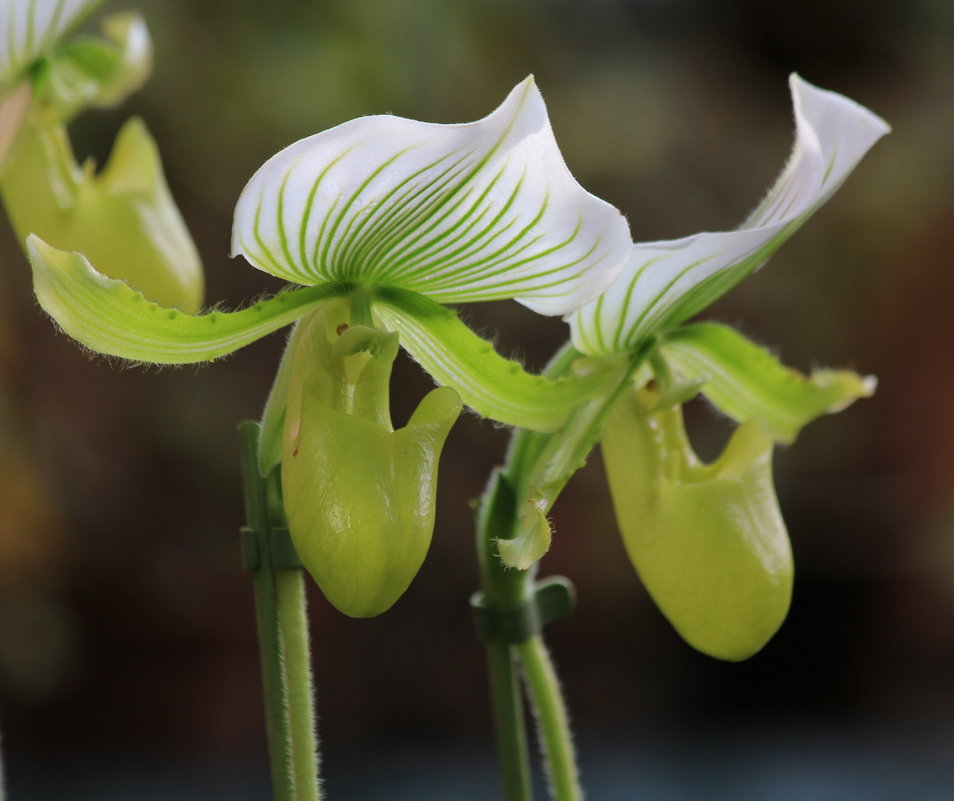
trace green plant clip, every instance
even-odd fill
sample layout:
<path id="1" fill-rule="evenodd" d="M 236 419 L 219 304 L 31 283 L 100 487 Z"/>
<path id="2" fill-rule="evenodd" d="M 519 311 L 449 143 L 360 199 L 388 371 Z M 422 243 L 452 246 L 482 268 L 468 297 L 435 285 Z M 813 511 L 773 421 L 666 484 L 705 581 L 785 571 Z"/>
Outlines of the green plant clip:
<path id="1" fill-rule="evenodd" d="M 288 529 L 284 527 L 275 527 L 270 530 L 265 539 L 269 544 L 272 567 L 279 569 L 289 569 L 302 568 L 302 564 L 290 536 Z M 248 571 L 253 573 L 264 567 L 260 546 L 260 539 L 259 532 L 249 527 L 242 527 L 240 531 L 240 542 L 242 566 Z"/>
<path id="2" fill-rule="evenodd" d="M 567 617 L 576 606 L 576 591 L 570 580 L 562 576 L 554 576 L 536 583 L 532 597 L 517 607 L 496 608 L 491 605 L 482 591 L 477 591 L 471 596 L 470 603 L 478 636 L 482 642 L 501 641 L 510 644 L 520 644 L 539 634 L 544 626 Z"/>

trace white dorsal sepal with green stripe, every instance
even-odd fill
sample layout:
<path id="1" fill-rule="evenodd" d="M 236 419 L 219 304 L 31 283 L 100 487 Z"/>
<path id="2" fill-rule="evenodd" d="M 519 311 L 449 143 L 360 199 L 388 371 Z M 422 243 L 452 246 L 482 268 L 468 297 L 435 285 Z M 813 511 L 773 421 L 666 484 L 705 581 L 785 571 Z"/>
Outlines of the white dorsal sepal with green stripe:
<path id="1" fill-rule="evenodd" d="M 514 88 L 499 108 L 482 120 L 467 124 L 432 124 L 385 115 L 360 118 L 299 141 L 275 155 L 252 178 L 237 203 L 233 232 L 233 255 L 243 254 L 257 268 L 302 285 L 338 282 L 411 290 L 443 303 L 514 298 L 535 311 L 551 315 L 569 313 L 606 288 L 623 267 L 631 246 L 627 223 L 615 208 L 584 191 L 569 173 L 553 137 L 543 100 L 531 77 Z"/>
<path id="2" fill-rule="evenodd" d="M 847 97 L 817 88 L 793 75 L 790 80 L 796 127 L 795 145 L 787 166 L 764 200 L 737 231 L 716 233 L 703 233 L 681 239 L 634 245 L 623 273 L 606 292 L 570 317 L 574 347 L 590 355 L 632 350 L 648 336 L 674 326 L 701 311 L 760 266 L 818 208 L 834 193 L 874 143 L 891 129 L 884 121 Z"/>

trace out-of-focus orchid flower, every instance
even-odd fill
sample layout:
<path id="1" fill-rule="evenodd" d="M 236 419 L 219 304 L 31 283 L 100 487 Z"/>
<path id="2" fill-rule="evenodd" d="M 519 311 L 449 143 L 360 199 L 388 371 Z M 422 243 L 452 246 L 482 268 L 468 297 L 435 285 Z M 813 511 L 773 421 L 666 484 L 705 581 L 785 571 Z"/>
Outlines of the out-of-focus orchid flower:
<path id="1" fill-rule="evenodd" d="M 102 0 L 5 0 L 4 9 L 0 13 L 0 85 L 10 85 L 17 82 L 39 57 L 49 53 L 63 35 L 89 13 Z"/>
<path id="2" fill-rule="evenodd" d="M 97 174 L 93 163 L 76 164 L 65 124 L 84 108 L 115 106 L 145 81 L 153 64 L 151 40 L 143 19 L 132 13 L 119 13 L 103 20 L 104 37 L 80 36 L 59 44 L 57 40 L 96 3 L 15 0 L 8 6 L 1 64 L 11 93 L 0 109 L 0 195 L 20 240 L 34 233 L 56 247 L 86 253 L 106 275 L 128 281 L 152 300 L 189 311 L 199 310 L 204 293 L 200 258 L 168 189 L 155 144 L 141 121 L 131 120 L 122 129 L 106 167 Z"/>

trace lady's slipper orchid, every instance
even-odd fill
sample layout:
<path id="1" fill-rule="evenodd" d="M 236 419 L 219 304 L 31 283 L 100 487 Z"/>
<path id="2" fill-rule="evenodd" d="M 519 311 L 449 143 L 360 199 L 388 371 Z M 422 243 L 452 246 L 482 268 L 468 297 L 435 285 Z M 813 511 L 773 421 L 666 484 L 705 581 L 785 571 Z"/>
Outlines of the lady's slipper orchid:
<path id="1" fill-rule="evenodd" d="M 544 314 L 566 314 L 611 284 L 632 249 L 627 224 L 617 210 L 583 190 L 570 175 L 558 151 L 540 93 L 530 77 L 513 89 L 498 110 L 476 123 L 452 125 L 430 124 L 388 116 L 362 117 L 301 141 L 275 155 L 254 175 L 236 205 L 232 249 L 266 272 L 305 285 L 237 312 L 189 316 L 149 304 L 122 283 L 109 281 L 80 256 L 60 253 L 33 238 L 29 247 L 39 302 L 72 337 L 93 350 L 139 361 L 181 363 L 215 359 L 302 317 L 330 297 L 348 296 L 370 306 L 370 315 L 386 329 L 400 331 L 402 344 L 440 383 L 454 386 L 465 402 L 486 417 L 539 430 L 556 430 L 576 404 L 602 382 L 598 374 L 555 382 L 524 373 L 518 364 L 503 359 L 440 304 L 512 298 Z"/>
<path id="2" fill-rule="evenodd" d="M 237 312 L 193 316 L 152 303 L 124 283 L 99 274 L 81 254 L 61 252 L 32 236 L 29 246 L 37 298 L 68 334 L 93 350 L 139 361 L 183 363 L 213 359 L 299 319 L 266 407 L 260 446 L 260 469 L 264 476 L 281 463 L 285 507 L 295 547 L 331 601 L 348 614 L 364 616 L 381 613 L 402 593 L 422 561 L 432 530 L 436 462 L 442 444 L 463 400 L 487 417 L 544 431 L 560 428 L 575 406 L 605 382 L 605 372 L 552 380 L 527 374 L 470 331 L 444 303 L 512 298 L 543 314 L 567 314 L 610 284 L 632 248 L 627 224 L 618 211 L 583 190 L 572 178 L 556 147 L 541 96 L 529 77 L 488 118 L 467 125 L 436 125 L 387 116 L 361 118 L 296 143 L 269 160 L 250 180 L 236 207 L 232 250 L 266 272 L 304 285 Z M 444 387 L 427 396 L 404 429 L 392 432 L 386 390 L 398 337 Z"/>
<path id="3" fill-rule="evenodd" d="M 890 129 L 880 118 L 843 96 L 813 87 L 793 75 L 790 82 L 796 119 L 796 142 L 789 162 L 772 190 L 740 229 L 726 233 L 705 233 L 678 240 L 634 245 L 627 267 L 607 291 L 570 317 L 573 343 L 580 352 L 599 358 L 628 353 L 634 358 L 650 353 L 649 363 L 636 374 L 637 387 L 653 379 L 653 390 L 626 391 L 610 410 L 601 444 L 616 512 L 629 555 L 647 588 L 669 620 L 692 646 L 721 659 L 742 659 L 759 650 L 781 624 L 788 609 L 792 576 L 791 550 L 771 482 L 772 441 L 791 442 L 803 425 L 821 414 L 836 411 L 874 391 L 874 379 L 845 371 L 822 370 L 806 377 L 785 368 L 775 358 L 728 327 L 709 323 L 677 327 L 759 267 L 838 187 L 874 143 Z M 722 411 L 740 424 L 720 458 L 708 466 L 699 463 L 683 431 L 680 405 L 701 391 Z"/>
<path id="4" fill-rule="evenodd" d="M 31 92 L 29 84 L 21 80 L 37 59 L 51 50 L 62 35 L 81 20 L 101 0 L 8 0 L 0 12 L 0 166 L 29 108 Z"/>
<path id="5" fill-rule="evenodd" d="M 56 43 L 67 31 L 81 20 L 100 0 L 7 0 L 0 14 L 0 85 L 15 83 L 38 58 L 51 50 Z"/>
<path id="6" fill-rule="evenodd" d="M 0 189 L 9 218 L 21 241 L 35 233 L 56 247 L 84 252 L 106 275 L 126 280 L 152 300 L 189 311 L 201 308 L 204 281 L 198 253 L 167 187 L 157 149 L 141 120 L 132 120 L 122 128 L 106 167 L 97 175 L 91 162 L 76 164 L 65 124 L 83 108 L 114 106 L 143 83 L 152 67 L 152 46 L 146 25 L 137 14 L 119 13 L 103 20 L 104 37 L 78 37 L 54 48 L 55 40 L 95 4 L 89 3 L 14 0 L 7 10 L 8 37 L 2 35 L 4 75 L 21 82 L 0 111 L 1 132 L 6 158 L 0 157 Z"/>

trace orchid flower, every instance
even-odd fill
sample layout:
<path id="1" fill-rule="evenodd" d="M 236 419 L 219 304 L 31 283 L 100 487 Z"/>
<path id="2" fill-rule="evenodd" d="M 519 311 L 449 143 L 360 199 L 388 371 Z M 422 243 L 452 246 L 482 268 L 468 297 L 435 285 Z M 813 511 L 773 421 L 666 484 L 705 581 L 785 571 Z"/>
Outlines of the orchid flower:
<path id="1" fill-rule="evenodd" d="M 83 36 L 61 43 L 57 41 L 97 3 L 65 0 L 11 0 L 0 20 L 0 93 L 9 92 L 0 108 L 0 189 L 8 215 L 21 241 L 33 232 L 56 247 L 85 252 L 105 274 L 126 280 L 153 300 L 192 311 L 200 308 L 203 289 L 201 265 L 197 252 L 166 185 L 156 145 L 140 120 L 130 120 L 121 130 L 105 168 L 96 175 L 93 163 L 77 164 L 65 125 L 85 107 L 113 107 L 142 85 L 152 68 L 152 45 L 145 23 L 136 13 L 119 13 L 103 19 L 104 37 Z"/>
<path id="2" fill-rule="evenodd" d="M 81 254 L 61 252 L 33 236 L 28 243 L 38 300 L 68 334 L 95 351 L 144 362 L 185 363 L 215 359 L 299 319 L 263 416 L 260 468 L 264 476 L 281 463 L 291 535 L 331 602 L 352 615 L 377 614 L 393 602 L 419 567 L 433 524 L 433 472 L 440 446 L 459 407 L 453 390 L 478 413 L 504 423 L 544 431 L 558 430 L 576 406 L 605 382 L 606 370 L 554 379 L 530 375 L 468 329 L 445 304 L 511 298 L 545 315 L 568 314 L 612 283 L 632 249 L 628 226 L 617 210 L 583 190 L 571 176 L 558 151 L 540 94 L 530 77 L 515 87 L 496 111 L 476 123 L 452 125 L 431 124 L 390 116 L 363 117 L 305 139 L 276 154 L 254 175 L 238 199 L 233 228 L 233 255 L 242 255 L 257 268 L 300 285 L 240 311 L 191 315 L 152 303 L 123 282 L 103 276 Z M 448 390 L 438 398 L 426 397 L 406 430 L 392 432 L 385 393 L 396 340 L 389 332 L 397 332 L 401 343 Z M 380 445 L 354 463 L 366 466 L 344 481 L 342 471 L 316 469 L 329 448 L 345 454 L 348 448 L 326 421 L 337 415 L 358 440 Z M 376 558 L 402 541 L 413 542 L 412 557 Z M 379 511 L 352 526 L 353 511 L 361 504 Z M 418 452 L 416 467 L 397 468 L 409 448 Z M 404 471 L 417 480 L 396 489 L 394 476 Z M 329 561 L 350 566 L 350 573 L 326 572 Z M 345 515 L 341 498 L 356 500 Z M 379 455 L 393 452 L 394 463 Z"/>
<path id="3" fill-rule="evenodd" d="M 704 233 L 677 240 L 634 245 L 625 269 L 607 291 L 569 317 L 574 347 L 597 359 L 650 352 L 649 363 L 609 412 L 603 434 L 603 450 L 615 511 L 629 556 L 651 595 L 678 631 L 697 649 L 724 659 L 743 659 L 760 649 L 780 625 L 787 612 L 792 587 L 792 551 L 771 483 L 772 442 L 790 443 L 803 425 L 823 413 L 836 411 L 874 391 L 874 379 L 847 371 L 817 370 L 809 378 L 783 367 L 771 354 L 725 326 L 707 323 L 678 327 L 763 264 L 784 241 L 831 196 L 874 143 L 890 128 L 867 109 L 840 95 L 814 87 L 793 74 L 790 80 L 797 136 L 790 160 L 768 195 L 738 230 L 722 233 Z M 684 432 L 680 405 L 700 391 L 722 412 L 740 423 L 720 458 L 710 465 L 700 464 Z"/>
<path id="4" fill-rule="evenodd" d="M 31 88 L 24 76 L 40 57 L 52 51 L 58 40 L 87 14 L 101 0 L 8 0 L 0 14 L 0 166 L 16 134 L 30 104 Z"/>

